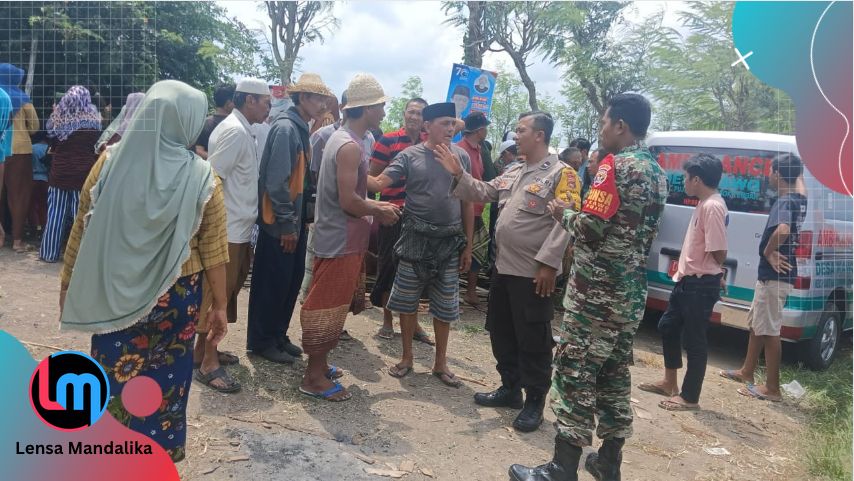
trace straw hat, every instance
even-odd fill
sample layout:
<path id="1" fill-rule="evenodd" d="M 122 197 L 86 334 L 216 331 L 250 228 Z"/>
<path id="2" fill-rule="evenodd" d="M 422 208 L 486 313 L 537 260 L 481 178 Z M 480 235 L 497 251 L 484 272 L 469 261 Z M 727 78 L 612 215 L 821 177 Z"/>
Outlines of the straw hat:
<path id="1" fill-rule="evenodd" d="M 375 78 L 367 74 L 357 74 L 350 82 L 347 88 L 347 103 L 344 107 L 345 110 L 360 107 L 376 105 L 386 102 L 388 99 L 385 95 L 381 86 Z"/>
<path id="2" fill-rule="evenodd" d="M 331 97 L 335 97 L 331 90 L 324 84 L 321 78 L 318 74 L 310 73 L 303 73 L 299 78 L 297 82 L 292 85 L 287 89 L 288 93 L 308 93 Z"/>

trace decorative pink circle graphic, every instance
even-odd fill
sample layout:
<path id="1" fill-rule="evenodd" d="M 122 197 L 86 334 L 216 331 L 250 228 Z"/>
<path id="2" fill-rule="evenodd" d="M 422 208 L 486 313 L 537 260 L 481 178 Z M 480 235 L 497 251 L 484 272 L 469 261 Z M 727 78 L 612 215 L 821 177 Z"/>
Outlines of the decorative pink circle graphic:
<path id="1" fill-rule="evenodd" d="M 162 391 L 155 380 L 147 376 L 137 376 L 126 383 L 121 395 L 122 404 L 129 413 L 137 417 L 146 417 L 154 413 L 160 407 L 163 396 Z"/>

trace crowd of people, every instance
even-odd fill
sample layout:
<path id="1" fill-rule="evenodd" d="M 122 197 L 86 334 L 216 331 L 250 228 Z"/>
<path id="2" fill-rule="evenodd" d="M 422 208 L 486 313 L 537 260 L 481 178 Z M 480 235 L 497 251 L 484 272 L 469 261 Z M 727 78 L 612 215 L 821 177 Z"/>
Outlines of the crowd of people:
<path id="1" fill-rule="evenodd" d="M 576 139 L 557 156 L 550 147 L 554 121 L 546 111 L 521 112 L 515 130 L 494 150 L 486 140 L 490 121 L 482 112 L 458 118 L 459 105 L 414 98 L 406 103 L 400 130 L 379 132 L 388 98 L 376 78 L 358 73 L 338 99 L 318 74 L 305 73 L 288 88 L 289 103 L 274 107 L 267 82 L 250 78 L 215 89 L 213 116 L 204 93 L 175 79 L 157 82 L 144 93 L 130 93 L 119 115 L 106 127 L 85 86 L 71 86 L 55 105 L 43 132 L 31 101 L 19 87 L 24 70 L 4 63 L 0 67 L 0 128 L 5 164 L 0 164 L 11 220 L 12 249 L 24 252 L 23 232 L 31 204 L 45 212 L 28 218 L 43 227 L 39 259 L 55 263 L 65 245 L 60 285 L 61 328 L 92 333 L 91 354 L 107 371 L 113 396 L 108 409 L 121 423 L 156 440 L 176 462 L 184 458 L 187 401 L 192 380 L 223 393 L 242 389 L 226 369 L 240 358 L 217 348 L 239 316 L 238 296 L 251 271 L 246 348 L 249 354 L 279 364 L 292 364 L 305 353 L 307 361 L 299 392 L 322 401 L 344 402 L 353 396 L 339 381 L 346 371 L 330 362 L 330 352 L 349 335 L 344 327 L 348 313 L 358 314 L 366 307 L 366 260 L 374 221 L 378 223 L 376 276 L 369 301 L 385 313 L 378 337 L 393 339 L 395 314 L 399 319 L 403 355 L 387 372 L 399 379 L 413 372 L 413 341 L 435 346 L 432 375 L 449 388 L 463 385 L 448 363 L 451 325 L 460 319 L 460 277 L 467 281 L 462 301 L 477 305 L 478 272 L 491 271 L 486 324 L 501 383 L 496 390 L 473 395 L 478 406 L 520 409 L 512 427 L 525 433 L 539 429 L 548 400 L 557 417 L 554 460 L 539 467 L 511 466 L 512 480 L 575 480 L 583 447 L 592 445 L 594 428 L 604 444 L 583 465 L 599 480 L 619 480 L 623 444 L 632 432 L 630 363 L 634 336 L 646 303 L 646 258 L 660 223 L 668 191 L 666 176 L 643 143 L 651 119 L 651 104 L 637 93 L 615 95 L 601 119 L 597 150 L 588 139 Z M 722 174 L 721 160 L 703 153 L 685 162 L 685 190 L 700 200 L 685 239 L 670 307 L 660 323 L 666 368 L 664 381 L 638 387 L 667 396 L 660 407 L 671 410 L 697 409 L 706 362 L 705 327 L 720 292 L 726 249 L 726 205 L 716 190 Z M 788 273 L 796 266 L 782 246 L 800 211 L 800 159 L 790 156 L 774 159 L 775 184 L 787 200 L 766 230 L 766 277 Z M 751 312 L 751 344 L 744 368 L 722 376 L 750 382 L 763 346 L 769 367 L 779 364 L 779 296 L 770 284 Z M 152 377 L 161 387 L 164 399 L 157 414 L 139 419 L 123 408 L 120 395 L 126 382 L 139 375 Z M 553 292 L 565 282 L 564 319 L 555 338 Z M 767 386 L 748 385 L 746 396 L 779 398 L 779 387 L 771 376 Z M 421 299 L 427 299 L 433 336 L 418 323 Z M 677 380 L 684 340 L 689 365 L 680 392 Z M 301 341 L 289 337 L 290 323 L 298 303 Z"/>

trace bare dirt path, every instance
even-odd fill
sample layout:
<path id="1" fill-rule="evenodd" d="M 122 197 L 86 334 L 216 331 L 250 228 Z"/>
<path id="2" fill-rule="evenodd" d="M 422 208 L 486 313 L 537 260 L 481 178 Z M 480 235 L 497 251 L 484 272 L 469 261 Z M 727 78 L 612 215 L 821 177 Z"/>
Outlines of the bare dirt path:
<path id="1" fill-rule="evenodd" d="M 481 312 L 465 307 L 463 319 L 452 332 L 449 351 L 455 373 L 468 380 L 462 389 L 447 388 L 429 374 L 433 351 L 422 343 L 416 346 L 416 373 L 398 381 L 384 372 L 400 356 L 400 336 L 391 341 L 374 337 L 382 318 L 378 308 L 348 319 L 346 327 L 355 339 L 339 345 L 330 360 L 347 371 L 342 383 L 355 395 L 352 400 L 337 405 L 302 397 L 296 389 L 305 363 L 285 367 L 247 357 L 244 349 L 247 290 L 241 294 L 241 319 L 231 330 L 222 347 L 239 355 L 242 363 L 231 371 L 244 386 L 239 394 L 222 395 L 195 383 L 191 389 L 187 460 L 177 465 L 183 480 L 382 480 L 380 473 L 401 475 L 408 480 L 504 480 L 510 463 L 539 464 L 551 457 L 554 415 L 547 410 L 545 423 L 537 432 L 522 435 L 509 428 L 516 411 L 479 408 L 472 403 L 473 392 L 493 389 L 498 381 Z M 623 480 L 807 480 L 799 461 L 798 441 L 805 420 L 791 400 L 776 405 L 748 399 L 736 394 L 737 385 L 715 376 L 718 369 L 737 367 L 744 348 L 744 333 L 715 327 L 710 332 L 711 356 L 701 401 L 704 409 L 696 413 L 670 413 L 656 407 L 660 397 L 634 389 L 635 433 L 625 447 Z M 58 348 L 89 351 L 88 337 L 59 332 L 57 325 L 58 266 L 38 262 L 35 253 L 16 255 L 9 249 L 0 249 L 0 327 L 27 343 L 34 358 L 41 359 Z M 642 326 L 636 341 L 632 383 L 658 380 L 662 368 L 658 338 L 650 326 Z M 298 319 L 293 320 L 290 337 L 300 339 Z M 723 448 L 730 454 L 712 455 L 709 448 Z M 579 479 L 591 480 L 584 472 Z"/>

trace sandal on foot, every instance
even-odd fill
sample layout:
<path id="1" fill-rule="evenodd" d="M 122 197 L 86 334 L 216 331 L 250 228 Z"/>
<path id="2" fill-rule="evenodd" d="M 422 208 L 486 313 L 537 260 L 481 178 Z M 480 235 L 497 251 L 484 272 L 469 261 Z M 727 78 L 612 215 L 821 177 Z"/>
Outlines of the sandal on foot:
<path id="1" fill-rule="evenodd" d="M 383 339 L 391 339 L 393 338 L 395 333 L 393 328 L 389 328 L 383 327 L 377 332 L 377 337 L 379 337 Z"/>
<path id="2" fill-rule="evenodd" d="M 239 391 L 241 387 L 240 383 L 232 378 L 225 370 L 223 367 L 220 367 L 209 373 L 202 373 L 200 369 L 195 369 L 195 379 L 205 385 L 219 392 L 226 393 L 231 393 Z M 218 386 L 212 383 L 217 379 L 220 379 L 226 386 Z"/>
<path id="3" fill-rule="evenodd" d="M 438 378 L 441 382 L 447 386 L 457 388 L 461 387 L 464 384 L 453 374 L 445 372 L 433 371 L 432 375 Z"/>
<path id="4" fill-rule="evenodd" d="M 676 396 L 678 392 L 673 393 L 669 393 L 659 386 L 655 384 L 651 383 L 642 383 L 638 385 L 637 384 L 637 388 L 643 391 L 668 397 Z"/>
<path id="5" fill-rule="evenodd" d="M 435 342 L 426 332 L 422 331 L 420 332 L 416 332 L 413 336 L 413 340 L 424 343 L 430 346 L 435 346 Z"/>
<path id="6" fill-rule="evenodd" d="M 340 398 L 336 398 L 332 397 L 340 392 L 345 391 L 344 387 L 338 383 L 333 383 L 333 387 L 325 391 L 319 393 L 311 392 L 299 386 L 299 391 L 303 394 L 318 399 L 334 402 L 342 402 L 348 400 L 353 396 L 348 391 L 345 396 Z"/>
<path id="7" fill-rule="evenodd" d="M 393 377 L 399 379 L 403 378 L 409 374 L 413 371 L 413 366 L 400 366 L 396 365 L 388 368 L 388 374 Z"/>
<path id="8" fill-rule="evenodd" d="M 729 380 L 741 383 L 747 383 L 747 381 L 739 376 L 737 370 L 720 370 L 718 373 L 719 376 Z"/>
<path id="9" fill-rule="evenodd" d="M 751 397 L 759 400 L 775 402 L 782 402 L 782 396 L 770 396 L 759 392 L 755 384 L 748 384 L 744 387 L 738 389 L 738 393 L 744 396 Z"/>
<path id="10" fill-rule="evenodd" d="M 338 379 L 344 376 L 344 371 L 341 369 L 333 365 L 330 365 L 327 372 L 325 375 L 326 379 L 333 380 Z"/>
<path id="11" fill-rule="evenodd" d="M 659 402 L 659 407 L 668 411 L 697 411 L 700 409 L 699 405 L 690 405 L 683 403 L 677 402 L 670 400 L 664 400 Z"/>

